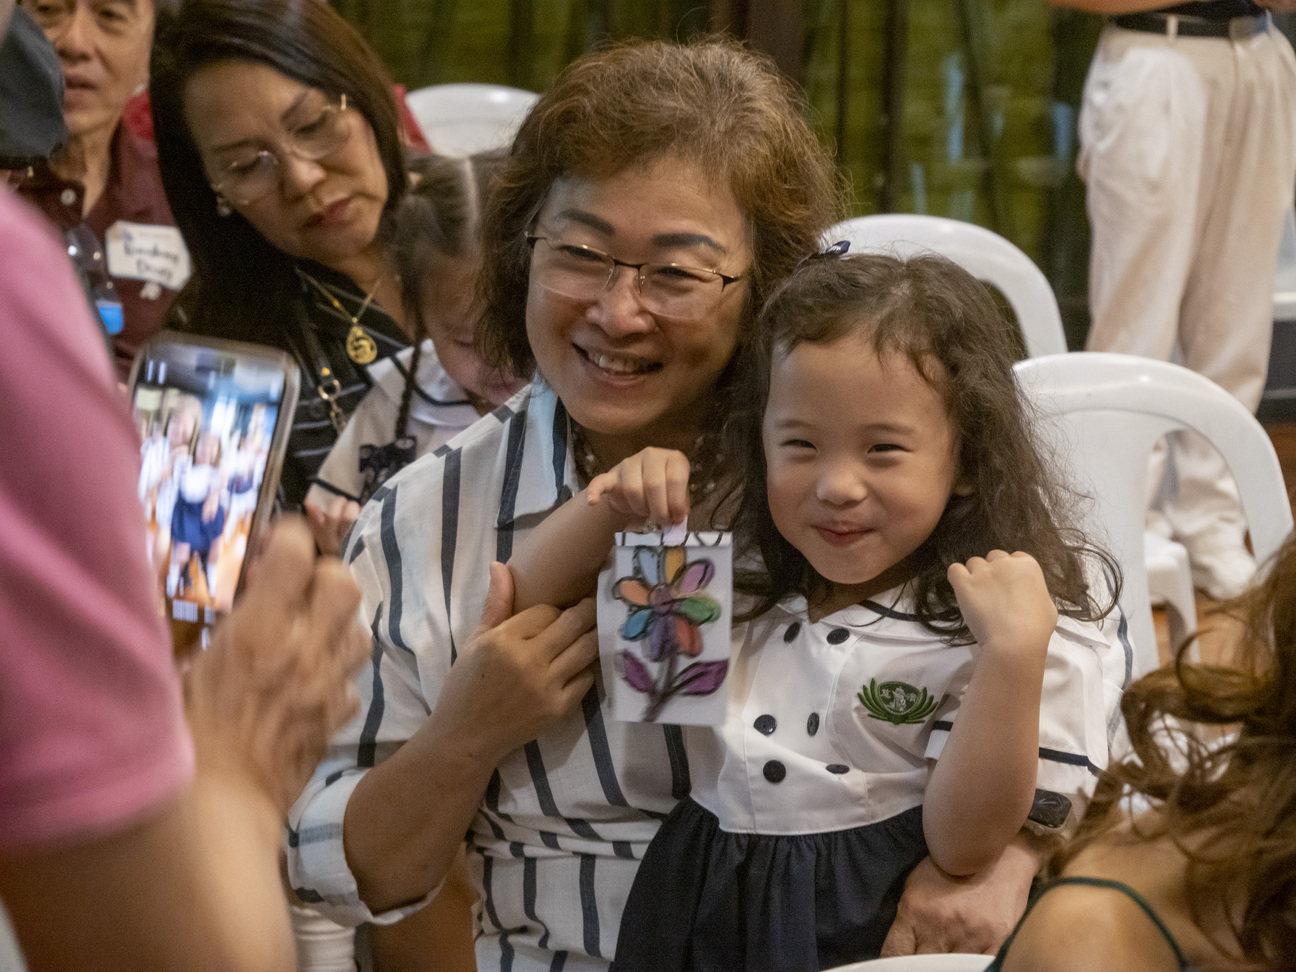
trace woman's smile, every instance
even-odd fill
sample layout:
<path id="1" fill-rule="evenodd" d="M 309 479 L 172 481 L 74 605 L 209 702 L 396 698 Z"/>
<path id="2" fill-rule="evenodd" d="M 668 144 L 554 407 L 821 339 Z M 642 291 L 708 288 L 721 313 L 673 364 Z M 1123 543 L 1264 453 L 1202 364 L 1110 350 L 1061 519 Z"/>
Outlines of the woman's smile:
<path id="1" fill-rule="evenodd" d="M 661 370 L 662 364 L 642 358 L 603 352 L 583 348 L 578 344 L 573 344 L 576 350 L 592 367 L 605 376 L 616 378 L 631 378 L 649 374 Z"/>
<path id="2" fill-rule="evenodd" d="M 527 306 L 527 331 L 540 373 L 557 393 L 573 419 L 584 428 L 596 453 L 613 462 L 650 444 L 688 449 L 707 419 L 706 405 L 735 350 L 746 311 L 747 283 L 742 280 L 715 290 L 715 301 L 699 319 L 684 321 L 649 313 L 641 295 L 638 277 L 624 264 L 672 264 L 708 268 L 736 277 L 746 272 L 752 259 L 747 222 L 728 188 L 716 186 L 697 165 L 671 155 L 598 179 L 565 178 L 554 183 L 533 228 L 540 238 L 612 255 L 622 265 L 610 270 L 607 285 L 590 300 L 575 299 L 548 287 L 534 251 Z"/>

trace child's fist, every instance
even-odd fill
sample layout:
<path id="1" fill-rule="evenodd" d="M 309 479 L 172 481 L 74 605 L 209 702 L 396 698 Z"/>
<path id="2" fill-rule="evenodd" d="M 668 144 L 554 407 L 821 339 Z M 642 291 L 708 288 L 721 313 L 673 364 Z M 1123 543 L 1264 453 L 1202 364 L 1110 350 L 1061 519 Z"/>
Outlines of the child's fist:
<path id="1" fill-rule="evenodd" d="M 1057 623 L 1057 609 L 1048 591 L 1042 570 L 1034 558 L 1023 552 L 1008 553 L 1002 550 L 992 550 L 984 558 L 974 557 L 965 564 L 952 563 L 947 574 L 964 620 L 979 646 L 1014 651 L 1044 651 Z"/>
<path id="2" fill-rule="evenodd" d="M 664 528 L 686 521 L 689 513 L 688 485 L 690 470 L 688 458 L 677 450 L 650 447 L 624 460 L 608 472 L 595 477 L 587 488 L 588 501 L 591 506 L 604 503 L 632 520 L 647 521 Z"/>

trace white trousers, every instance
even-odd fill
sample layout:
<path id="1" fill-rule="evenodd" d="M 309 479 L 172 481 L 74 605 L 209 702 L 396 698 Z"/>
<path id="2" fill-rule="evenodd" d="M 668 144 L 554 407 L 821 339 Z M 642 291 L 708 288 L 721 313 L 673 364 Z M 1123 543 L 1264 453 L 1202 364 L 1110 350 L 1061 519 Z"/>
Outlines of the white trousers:
<path id="1" fill-rule="evenodd" d="M 297 955 L 297 972 L 356 972 L 355 943 L 356 929 L 341 926 L 306 906 L 291 904 L 289 908 Z"/>
<path id="2" fill-rule="evenodd" d="M 1264 390 L 1271 337 L 1273 277 L 1284 214 L 1291 208 L 1296 177 L 1296 59 L 1287 40 L 1274 28 L 1245 39 L 1175 37 L 1109 27 L 1104 30 L 1086 81 L 1080 120 L 1080 173 L 1087 185 L 1087 205 L 1093 234 L 1090 279 L 1091 330 L 1086 348 L 1169 360 L 1177 344 L 1183 365 L 1214 380 L 1254 412 Z M 1165 511 L 1176 536 L 1196 555 L 1241 544 L 1246 531 L 1237 493 L 1222 458 L 1200 437 L 1177 433 L 1172 444 L 1176 489 L 1165 499 Z"/>

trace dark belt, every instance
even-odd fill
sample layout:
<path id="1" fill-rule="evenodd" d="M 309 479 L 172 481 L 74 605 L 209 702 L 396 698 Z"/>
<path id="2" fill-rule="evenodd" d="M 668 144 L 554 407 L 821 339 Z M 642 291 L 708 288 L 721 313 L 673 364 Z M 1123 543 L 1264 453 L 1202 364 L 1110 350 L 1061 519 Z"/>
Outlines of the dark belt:
<path id="1" fill-rule="evenodd" d="M 1214 20 L 1188 15 L 1177 15 L 1158 12 L 1144 12 L 1119 15 L 1111 18 L 1112 23 L 1124 29 L 1165 35 L 1174 33 L 1180 36 L 1227 38 L 1241 41 L 1269 29 L 1270 16 L 1267 11 L 1257 15 L 1236 17 L 1226 20 Z"/>

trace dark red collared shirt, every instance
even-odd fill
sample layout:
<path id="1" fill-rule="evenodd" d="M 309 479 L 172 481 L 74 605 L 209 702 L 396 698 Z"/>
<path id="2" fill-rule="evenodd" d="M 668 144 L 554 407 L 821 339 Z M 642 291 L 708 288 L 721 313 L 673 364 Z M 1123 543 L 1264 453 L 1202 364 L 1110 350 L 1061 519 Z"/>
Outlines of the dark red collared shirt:
<path id="1" fill-rule="evenodd" d="M 34 168 L 31 175 L 17 186 L 17 192 L 29 200 L 65 232 L 84 221 L 103 247 L 108 229 L 119 221 L 149 225 L 175 226 L 161 183 L 154 143 L 133 134 L 127 125 L 119 124 L 113 137 L 111 165 L 107 185 L 96 205 L 82 220 L 84 188 L 80 183 L 61 179 L 46 164 Z M 117 372 L 124 381 L 136 350 L 161 329 L 163 318 L 177 290 L 158 283 L 111 275 L 123 309 L 124 329 L 113 338 Z"/>

